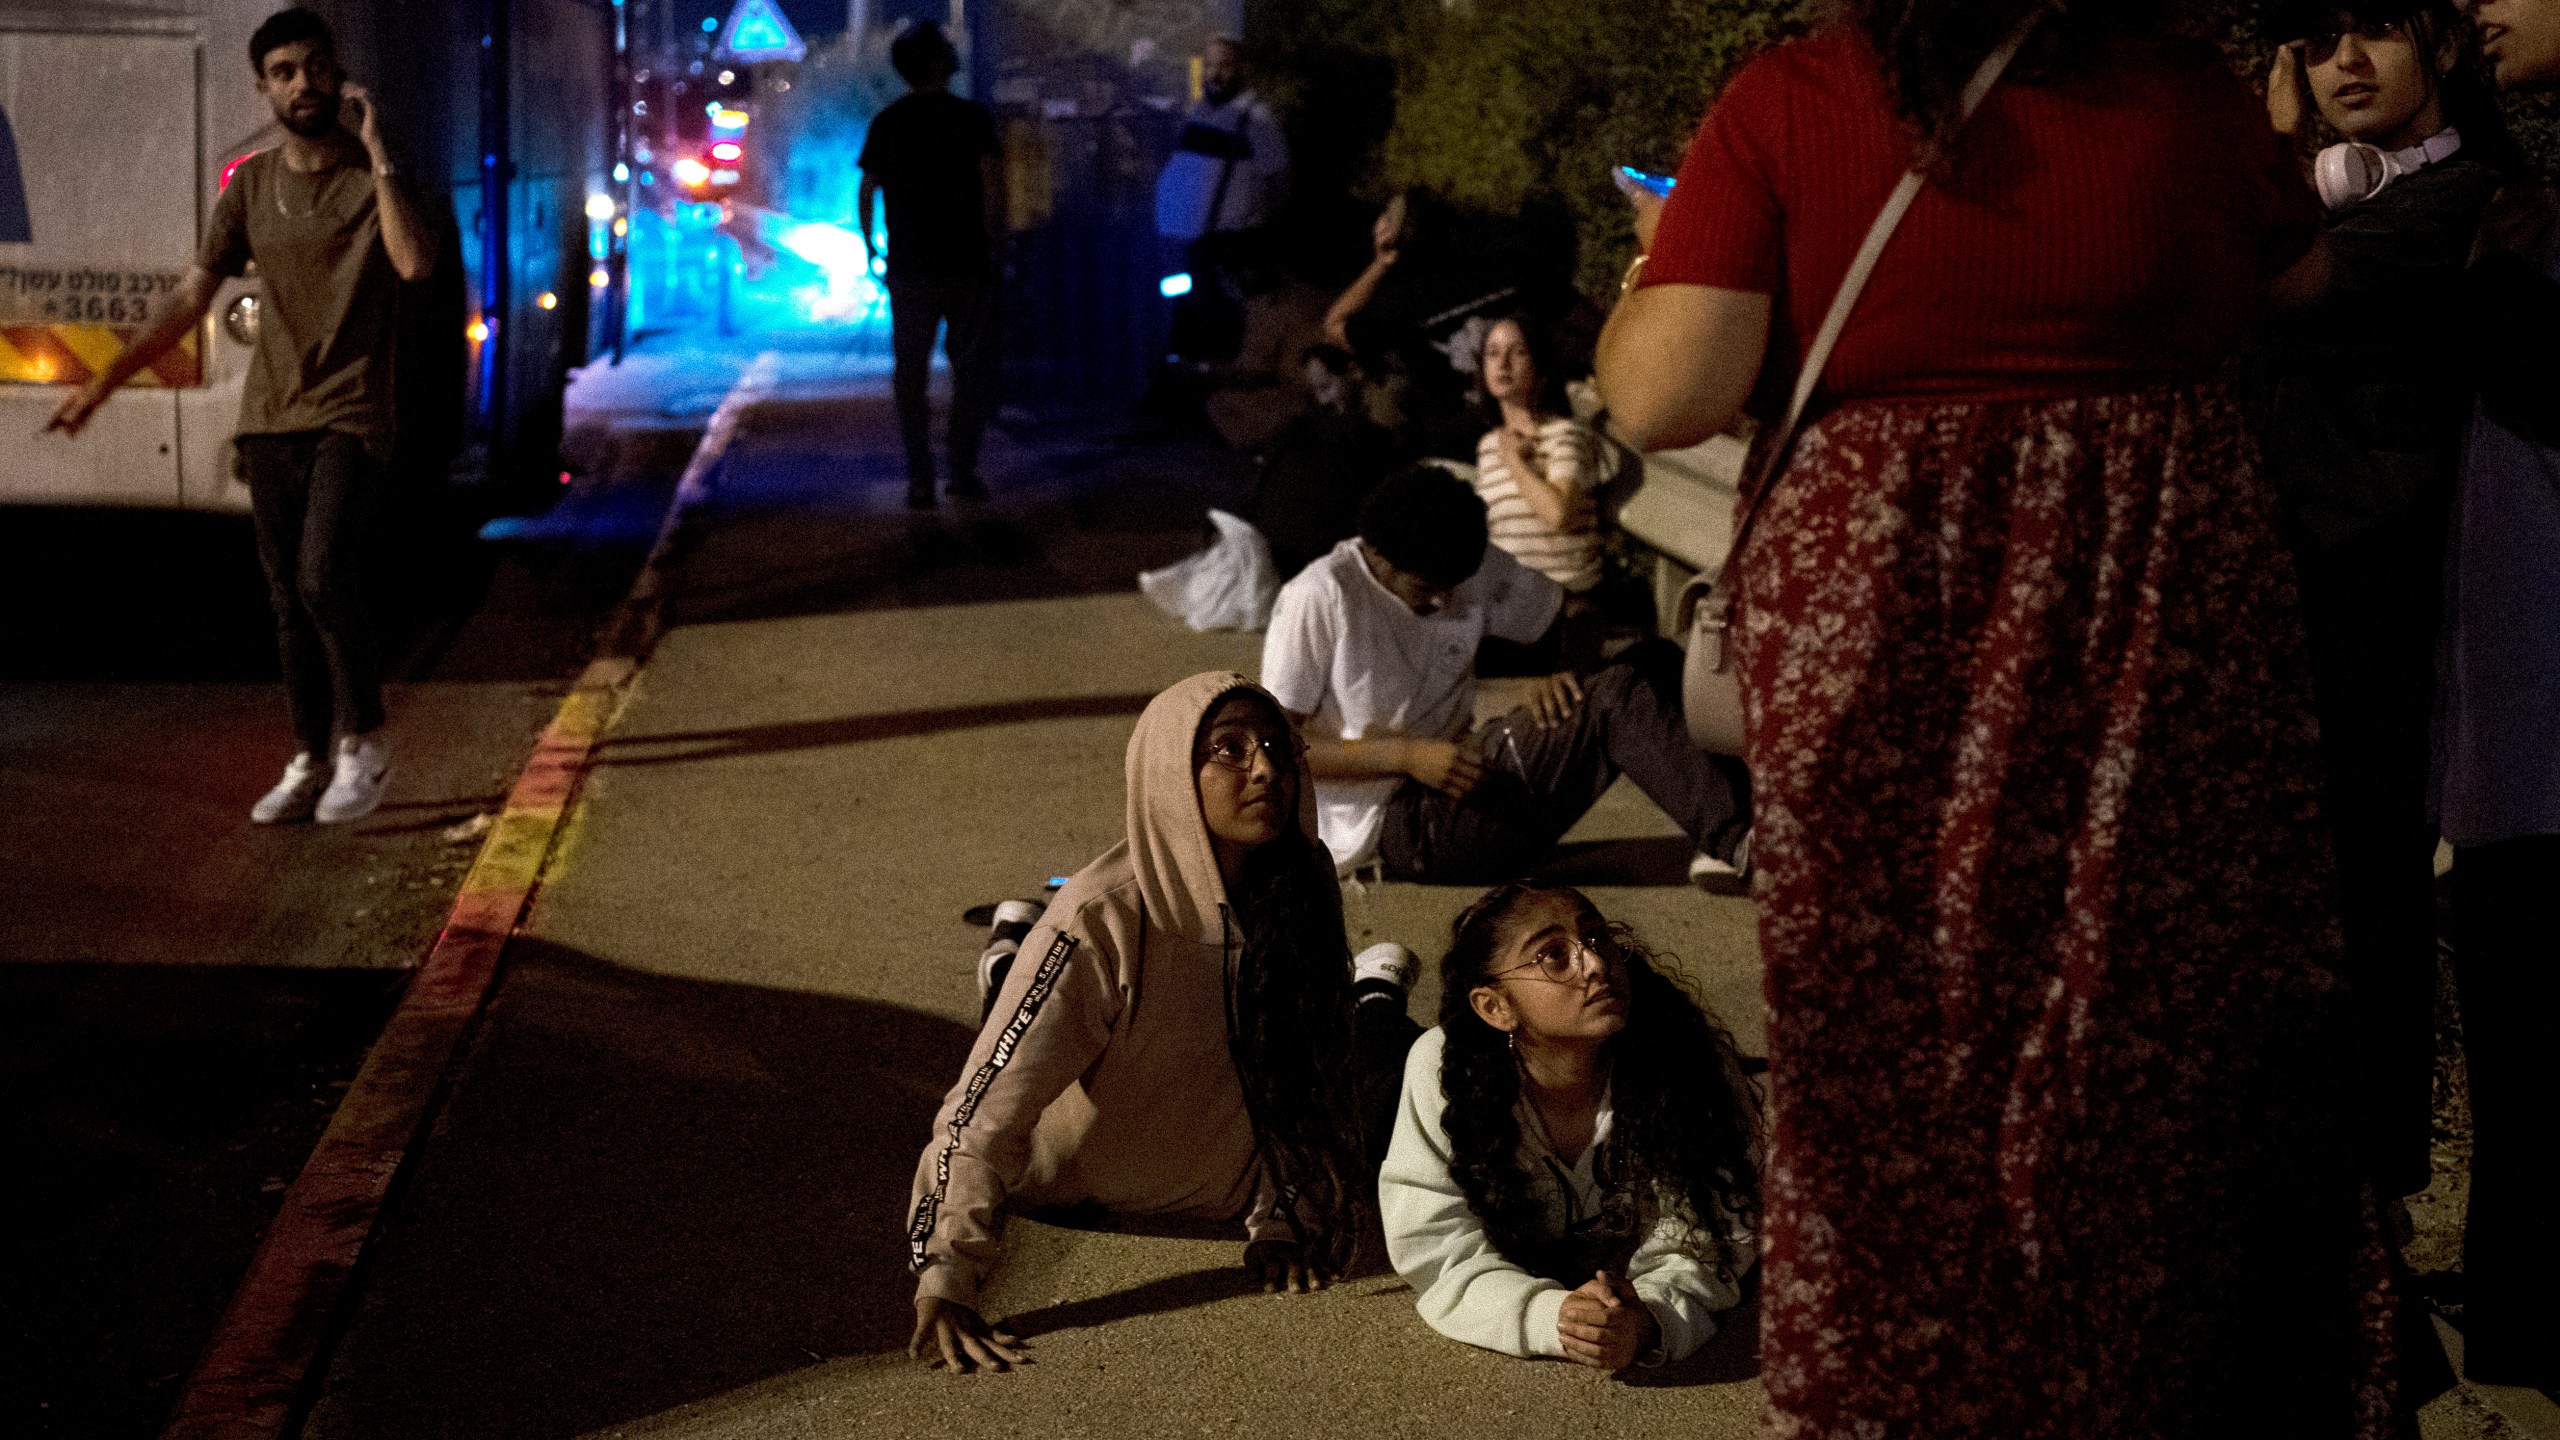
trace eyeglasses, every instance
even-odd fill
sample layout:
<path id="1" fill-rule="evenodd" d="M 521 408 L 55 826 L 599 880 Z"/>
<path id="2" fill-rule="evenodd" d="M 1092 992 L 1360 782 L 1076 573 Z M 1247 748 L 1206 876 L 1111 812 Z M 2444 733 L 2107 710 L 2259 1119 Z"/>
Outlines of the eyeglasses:
<path id="1" fill-rule="evenodd" d="M 2345 36 L 2351 33 L 2367 43 L 2407 35 L 2408 23 L 2404 18 L 2369 22 L 2357 22 L 2344 29 L 2316 32 L 2305 37 L 2303 53 L 2307 62 L 2314 65 L 2326 64 L 2332 60 Z"/>
<path id="2" fill-rule="evenodd" d="M 1214 738 L 1201 748 L 1197 764 L 1217 766 L 1240 773 L 1250 773 L 1257 752 L 1268 760 L 1276 771 L 1293 767 L 1306 753 L 1306 743 L 1293 735 L 1254 737 L 1240 735 L 1230 735 Z"/>
<path id="3" fill-rule="evenodd" d="M 1594 962 L 1597 969 L 1605 970 L 1621 962 L 1624 956 L 1614 937 L 1604 930 L 1594 930 L 1579 936 L 1555 935 L 1540 943 L 1527 960 L 1493 973 L 1495 978 L 1522 970 L 1535 969 L 1540 979 L 1559 984 L 1582 984 L 1588 982 L 1580 958 L 1587 954 Z"/>

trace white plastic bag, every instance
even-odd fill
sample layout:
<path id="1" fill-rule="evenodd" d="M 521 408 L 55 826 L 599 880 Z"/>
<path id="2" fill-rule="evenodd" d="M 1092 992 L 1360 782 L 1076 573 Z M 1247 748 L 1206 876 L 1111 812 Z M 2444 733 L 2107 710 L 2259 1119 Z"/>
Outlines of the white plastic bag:
<path id="1" fill-rule="evenodd" d="M 1158 606 L 1196 631 L 1224 629 L 1259 630 L 1266 625 L 1280 583 L 1267 541 L 1251 523 L 1214 507 L 1206 513 L 1218 533 L 1212 546 L 1162 569 L 1143 572 L 1137 577 L 1140 588 Z"/>

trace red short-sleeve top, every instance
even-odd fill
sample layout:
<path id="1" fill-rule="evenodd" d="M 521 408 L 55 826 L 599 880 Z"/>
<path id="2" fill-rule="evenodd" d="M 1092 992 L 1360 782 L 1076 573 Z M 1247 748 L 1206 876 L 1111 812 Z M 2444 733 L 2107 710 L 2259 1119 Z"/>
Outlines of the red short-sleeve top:
<path id="1" fill-rule="evenodd" d="M 1966 128 L 1956 174 L 1923 190 L 1884 254 L 1826 370 L 1825 391 L 1838 398 L 1990 398 L 2108 389 L 2204 373 L 2222 361 L 2254 314 L 2269 275 L 2309 247 L 2319 217 L 2294 164 L 2272 137 L 2259 102 L 2208 47 L 2180 40 L 2115 41 L 2096 65 L 2055 81 L 2003 81 Z M 1768 293 L 1778 298 L 1771 359 L 1790 377 L 1874 217 L 1907 165 L 1910 150 L 1871 49 L 1857 32 L 1837 27 L 1763 53 L 1734 75 L 1691 143 L 1642 276 L 1643 285 L 1694 284 Z"/>

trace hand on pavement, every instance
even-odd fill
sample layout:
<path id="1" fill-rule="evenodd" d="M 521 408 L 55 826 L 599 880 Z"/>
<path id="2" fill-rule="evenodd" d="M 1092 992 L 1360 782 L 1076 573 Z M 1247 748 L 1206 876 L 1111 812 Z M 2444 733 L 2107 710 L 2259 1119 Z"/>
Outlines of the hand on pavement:
<path id="1" fill-rule="evenodd" d="M 1527 707 L 1541 727 L 1552 727 L 1569 719 L 1583 700 L 1583 693 L 1577 677 L 1570 671 L 1559 671 L 1542 679 L 1530 696 Z"/>
<path id="2" fill-rule="evenodd" d="M 1305 1255 L 1303 1249 L 1294 1242 L 1279 1240 L 1260 1240 L 1247 1243 L 1242 1261 L 1248 1274 L 1267 1293 L 1311 1293 L 1325 1287 L 1329 1280 Z"/>
<path id="3" fill-rule="evenodd" d="M 1628 1367 L 1660 1341 L 1658 1324 L 1627 1282 L 1604 1270 L 1566 1297 L 1558 1315 L 1558 1332 L 1568 1360 L 1613 1374 Z"/>
<path id="4" fill-rule="evenodd" d="M 1415 740 L 1407 742 L 1406 774 L 1453 799 L 1464 799 L 1484 777 L 1484 763 L 1468 747 L 1457 742 Z"/>
<path id="5" fill-rule="evenodd" d="M 929 1298 L 916 1301 L 917 1324 L 908 1349 L 911 1357 L 942 1365 L 952 1372 L 1003 1371 L 1033 1362 L 1022 1340 L 1007 1330 L 989 1323 L 975 1309 L 946 1300 Z"/>
<path id="6" fill-rule="evenodd" d="M 46 431 L 61 430 L 68 436 L 77 436 L 109 393 L 94 380 L 79 387 L 66 397 L 46 424 Z"/>

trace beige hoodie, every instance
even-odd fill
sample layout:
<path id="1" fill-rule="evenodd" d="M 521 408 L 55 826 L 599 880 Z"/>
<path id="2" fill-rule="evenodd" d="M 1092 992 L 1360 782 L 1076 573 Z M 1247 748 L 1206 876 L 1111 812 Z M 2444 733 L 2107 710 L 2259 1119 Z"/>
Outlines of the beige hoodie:
<path id="1" fill-rule="evenodd" d="M 1242 674 L 1209 671 L 1165 689 L 1143 711 L 1127 749 L 1127 838 L 1072 877 L 1028 935 L 958 1080 L 941 1107 L 914 1181 L 908 1240 L 919 1295 L 974 1306 L 999 1250 L 999 1209 L 1009 1196 L 1040 1204 L 1094 1202 L 1122 1213 L 1234 1216 L 1252 1209 L 1247 1229 L 1258 1234 L 1270 1199 L 1261 1186 L 1251 1126 L 1227 1046 L 1225 976 L 1227 949 L 1242 946 L 1198 804 L 1191 756 L 1200 720 L 1230 691 L 1252 687 Z M 1299 822 L 1315 837 L 1313 785 L 1303 785 Z"/>

